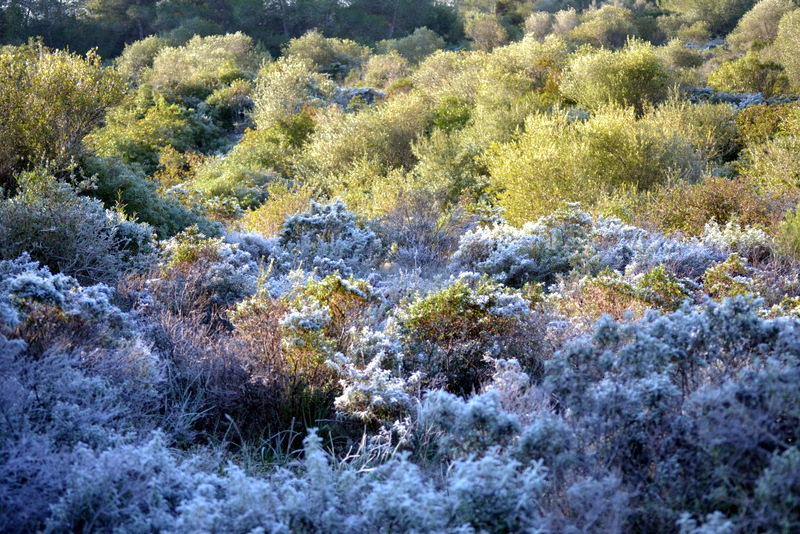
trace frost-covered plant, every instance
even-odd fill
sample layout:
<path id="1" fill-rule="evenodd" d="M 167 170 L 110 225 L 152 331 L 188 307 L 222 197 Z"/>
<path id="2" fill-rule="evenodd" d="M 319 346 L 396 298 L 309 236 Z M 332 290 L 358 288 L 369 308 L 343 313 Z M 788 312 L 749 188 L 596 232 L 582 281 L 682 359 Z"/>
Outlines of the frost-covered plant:
<path id="1" fill-rule="evenodd" d="M 500 394 L 496 391 L 490 391 L 465 400 L 445 391 L 437 390 L 429 393 L 419 409 L 417 431 L 423 447 L 433 446 L 436 454 L 448 457 L 454 457 L 485 454 L 494 447 L 508 446 L 521 430 L 521 425 L 517 416 L 505 410 L 501 404 Z"/>
<path id="2" fill-rule="evenodd" d="M 541 218 L 537 223 L 526 224 L 521 230 L 505 225 L 477 229 L 464 235 L 461 240 L 459 248 L 452 257 L 452 267 L 457 270 L 470 269 L 491 275 L 499 281 L 513 287 L 519 287 L 529 281 L 552 281 L 555 275 L 569 271 L 592 231 L 593 219 L 574 205 L 568 209 L 556 211 L 553 215 Z"/>
<path id="3" fill-rule="evenodd" d="M 382 243 L 373 230 L 360 224 L 356 215 L 348 210 L 344 203 L 338 200 L 330 204 L 321 204 L 312 200 L 307 211 L 288 216 L 278 239 L 278 245 L 274 250 L 275 267 L 280 273 L 301 267 L 308 271 L 315 270 L 321 277 L 338 271 L 341 276 L 350 276 L 356 274 L 369 272 L 384 252 Z"/>
<path id="4" fill-rule="evenodd" d="M 769 257 L 774 247 L 773 239 L 762 229 L 754 226 L 741 226 L 736 221 L 730 220 L 723 227 L 714 221 L 710 221 L 705 225 L 703 234 L 701 238 L 702 242 L 708 246 L 735 253 L 751 262 L 763 260 Z"/>
<path id="5" fill-rule="evenodd" d="M 162 261 L 160 265 L 160 278 L 153 281 L 153 289 L 165 297 L 174 292 L 181 296 L 188 290 L 207 295 L 216 304 L 226 305 L 231 304 L 254 292 L 259 268 L 251 255 L 234 244 L 225 243 L 222 238 L 209 238 L 193 226 L 162 244 Z M 168 307 L 180 307 L 182 302 L 173 302 L 168 299 L 163 302 Z"/>
<path id="6" fill-rule="evenodd" d="M 706 271 L 703 276 L 704 291 L 717 300 L 730 297 L 750 295 L 754 297 L 758 295 L 753 269 L 748 267 L 747 262 L 734 252 L 728 259 L 713 266 Z"/>
<path id="7" fill-rule="evenodd" d="M 0 318 L 0 332 L 25 339 L 30 345 L 31 354 L 40 353 L 49 348 L 51 344 L 61 344 L 62 348 L 79 346 L 84 343 L 109 346 L 122 346 L 134 333 L 131 318 L 113 303 L 114 289 L 102 283 L 88 286 L 81 286 L 76 279 L 62 274 L 51 274 L 47 267 L 40 267 L 27 253 L 12 261 L 0 261 L 0 311 L 4 311 Z"/>
<path id="8" fill-rule="evenodd" d="M 486 276 L 465 272 L 452 279 L 445 288 L 416 299 L 396 312 L 398 332 L 408 356 L 405 366 L 408 371 L 422 371 L 426 383 L 442 383 L 449 391 L 465 394 L 479 390 L 481 383 L 489 378 L 492 367 L 486 356 L 519 356 L 526 366 L 533 367 L 531 344 L 536 342 L 530 337 L 535 331 L 530 320 L 532 315 L 530 304 L 518 292 L 505 288 Z"/>
<path id="9" fill-rule="evenodd" d="M 366 423 L 374 425 L 380 421 L 398 421 L 413 408 L 412 396 L 408 392 L 414 388 L 417 376 L 413 375 L 407 380 L 394 375 L 391 369 L 385 369 L 381 366 L 385 356 L 380 353 L 362 369 L 357 366 L 340 352 L 328 364 L 333 365 L 340 378 L 342 393 L 334 401 L 335 408 L 340 412 L 356 418 Z"/>
<path id="10" fill-rule="evenodd" d="M 0 232 L 4 236 L 0 243 L 0 259 L 11 260 L 26 252 L 53 272 L 59 272 L 76 278 L 83 283 L 114 282 L 126 271 L 142 266 L 154 251 L 152 230 L 148 226 L 129 221 L 119 212 L 106 210 L 99 201 L 80 195 L 78 190 L 69 184 L 61 182 L 47 171 L 40 170 L 20 174 L 17 178 L 19 190 L 13 198 L 0 200 Z"/>
<path id="11" fill-rule="evenodd" d="M 132 533 L 142 533 L 167 530 L 173 527 L 178 505 L 189 497 L 198 482 L 196 478 L 179 467 L 175 459 L 164 446 L 163 437 L 156 435 L 150 442 L 142 446 L 123 445 L 98 453 L 84 447 L 78 447 L 75 453 L 76 457 L 64 492 L 58 502 L 53 505 L 52 514 L 48 519 L 45 532 L 116 530 Z"/>
<path id="12" fill-rule="evenodd" d="M 542 525 L 542 511 L 539 504 L 549 484 L 546 479 L 547 469 L 538 461 L 524 467 L 516 462 L 492 453 L 481 458 L 458 461 L 453 464 L 452 472 L 448 478 L 448 489 L 455 501 L 455 513 L 458 520 L 482 532 L 508 532 L 532 530 Z"/>

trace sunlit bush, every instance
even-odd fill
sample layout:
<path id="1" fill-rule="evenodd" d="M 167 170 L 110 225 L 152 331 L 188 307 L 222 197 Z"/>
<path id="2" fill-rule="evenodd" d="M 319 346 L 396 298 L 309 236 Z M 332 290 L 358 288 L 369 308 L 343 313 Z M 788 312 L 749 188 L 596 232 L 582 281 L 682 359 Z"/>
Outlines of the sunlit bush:
<path id="1" fill-rule="evenodd" d="M 634 106 L 640 115 L 646 103 L 657 103 L 666 98 L 668 90 L 672 82 L 670 74 L 660 61 L 655 47 L 642 41 L 630 40 L 624 49 L 615 52 L 607 49 L 593 50 L 582 49 L 571 56 L 560 86 L 562 92 L 567 97 L 590 109 L 597 109 L 606 104 Z"/>

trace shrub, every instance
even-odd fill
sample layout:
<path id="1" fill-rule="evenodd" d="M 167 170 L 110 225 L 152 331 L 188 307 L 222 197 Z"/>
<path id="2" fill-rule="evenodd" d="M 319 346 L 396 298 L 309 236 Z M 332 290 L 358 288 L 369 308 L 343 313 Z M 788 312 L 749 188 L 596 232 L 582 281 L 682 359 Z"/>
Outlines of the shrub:
<path id="1" fill-rule="evenodd" d="M 465 395 L 478 390 L 483 382 L 489 379 L 492 368 L 484 356 L 520 356 L 526 366 L 535 367 L 536 362 L 528 361 L 524 346 L 514 342 L 515 336 L 519 341 L 530 333 L 526 328 L 531 311 L 527 302 L 517 293 L 502 287 L 487 277 L 471 273 L 463 273 L 443 289 L 417 299 L 399 312 L 398 317 L 401 338 L 406 346 L 409 360 L 405 366 L 409 369 L 420 370 L 428 384 L 442 384 L 448 391 Z M 532 343 L 529 338 L 522 343 Z"/>
<path id="2" fill-rule="evenodd" d="M 525 34 L 530 35 L 535 39 L 540 42 L 544 41 L 545 37 L 552 31 L 553 23 L 553 15 L 544 11 L 533 11 L 525 21 Z"/>
<path id="3" fill-rule="evenodd" d="M 105 158 L 116 159 L 126 163 L 139 165 L 146 173 L 151 174 L 157 169 L 159 158 L 159 151 L 168 147 L 182 152 L 207 149 L 215 143 L 214 127 L 207 124 L 203 117 L 176 104 L 171 104 L 161 95 L 154 92 L 151 86 L 143 85 L 136 92 L 131 94 L 123 105 L 116 108 L 106 116 L 106 124 L 86 138 L 87 145 L 98 155 Z"/>
<path id="4" fill-rule="evenodd" d="M 800 42 L 800 15 L 800 8 L 793 11 L 788 12 L 781 18 L 778 28 L 778 33 L 775 41 L 781 63 L 785 70 L 786 75 L 791 85 L 794 90 L 800 90 L 800 60 L 795 52 Z"/>
<path id="5" fill-rule="evenodd" d="M 781 210 L 779 205 L 759 193 L 757 186 L 753 181 L 746 178 L 733 178 L 707 176 L 701 182 L 694 184 L 677 183 L 665 187 L 658 191 L 654 203 L 646 209 L 649 222 L 661 230 L 667 232 L 679 231 L 687 235 L 697 236 L 702 234 L 706 224 L 712 221 L 724 225 L 733 220 L 744 225 L 757 225 L 768 227 L 780 216 Z"/>
<path id="6" fill-rule="evenodd" d="M 259 130 L 267 131 L 273 128 L 285 128 L 296 112 L 304 108 L 314 108 L 322 106 L 333 94 L 333 84 L 325 77 L 316 73 L 312 63 L 308 60 L 287 57 L 268 64 L 262 68 L 256 81 L 256 89 L 253 98 L 255 105 L 253 118 Z"/>
<path id="7" fill-rule="evenodd" d="M 258 52 L 251 38 L 240 33 L 205 37 L 196 36 L 183 46 L 162 48 L 154 58 L 152 69 L 147 72 L 146 79 L 156 88 L 170 91 L 176 95 L 184 97 L 189 96 L 204 99 L 214 91 L 240 78 L 253 78 L 264 56 Z"/>
<path id="8" fill-rule="evenodd" d="M 581 44 L 589 44 L 596 47 L 617 48 L 622 48 L 630 39 L 640 37 L 636 24 L 636 18 L 633 12 L 626 8 L 609 5 L 605 5 L 595 11 L 587 11 L 583 16 L 580 24 L 569 33 L 569 39 Z"/>
<path id="9" fill-rule="evenodd" d="M 291 61 L 307 61 L 318 71 L 343 79 L 351 69 L 360 67 L 367 59 L 370 54 L 370 49 L 349 39 L 326 38 L 318 30 L 310 30 L 300 37 L 291 39 L 284 49 L 284 57 Z"/>
<path id="10" fill-rule="evenodd" d="M 128 76 L 138 82 L 143 80 L 149 74 L 144 70 L 151 68 L 156 57 L 161 50 L 169 45 L 168 41 L 156 35 L 151 35 L 141 40 L 127 44 L 120 55 L 116 60 L 116 65 L 120 72 Z"/>
<path id="11" fill-rule="evenodd" d="M 562 79 L 560 89 L 564 95 L 591 110 L 597 109 L 607 104 L 635 107 L 637 114 L 642 114 L 646 103 L 657 103 L 665 99 L 671 83 L 671 76 L 659 59 L 655 47 L 647 43 L 631 39 L 622 50 L 612 51 L 607 49 L 593 50 L 587 49 L 578 51 L 570 58 Z"/>
<path id="12" fill-rule="evenodd" d="M 502 26 L 494 15 L 482 13 L 474 13 L 466 20 L 464 32 L 467 38 L 473 41 L 472 47 L 477 50 L 488 52 L 497 47 L 506 44 L 509 38 L 508 33 Z"/>
<path id="13" fill-rule="evenodd" d="M 91 52 L 84 57 L 64 51 L 52 51 L 38 44 L 4 48 L 0 54 L 0 104 L 4 112 L 0 130 L 3 144 L 0 148 L 0 187 L 13 191 L 16 186 L 14 175 L 21 171 L 44 167 L 57 174 L 67 171 L 85 154 L 83 138 L 102 122 L 105 111 L 121 100 L 126 89 L 124 79 L 113 69 L 103 67 L 99 56 Z"/>
<path id="14" fill-rule="evenodd" d="M 356 215 L 349 211 L 341 201 L 336 201 L 330 204 L 321 204 L 311 200 L 308 210 L 288 216 L 275 243 L 275 248 L 272 253 L 275 260 L 274 267 L 284 273 L 301 267 L 309 271 L 314 270 L 322 277 L 337 271 L 342 276 L 349 276 L 358 273 L 368 273 L 384 253 L 384 246 L 374 231 L 360 222 Z"/>
<path id="15" fill-rule="evenodd" d="M 148 227 L 128 221 L 118 212 L 106 212 L 100 202 L 79 195 L 75 188 L 58 180 L 45 171 L 18 174 L 19 190 L 17 197 L 0 201 L 0 225 L 4 238 L 0 247 L 0 259 L 13 260 L 26 251 L 35 260 L 48 267 L 54 272 L 73 276 L 84 282 L 115 282 L 124 271 L 141 266 L 152 249 L 152 233 Z"/>
<path id="16" fill-rule="evenodd" d="M 499 204 L 506 209 L 509 222 L 520 224 L 549 212 L 561 202 L 580 202 L 590 205 L 599 201 L 605 195 L 621 190 L 646 191 L 677 177 L 693 180 L 699 177 L 702 161 L 686 138 L 679 136 L 668 124 L 664 124 L 652 117 L 636 121 L 634 109 L 604 108 L 587 120 L 571 120 L 567 114 L 549 116 L 532 114 L 526 122 L 525 132 L 512 142 L 492 148 L 486 157 L 492 185 L 499 191 Z"/>
<path id="17" fill-rule="evenodd" d="M 411 64 L 416 64 L 432 54 L 437 50 L 445 48 L 445 41 L 435 32 L 425 27 L 416 28 L 413 33 L 403 38 L 380 41 L 376 46 L 378 53 L 383 54 L 389 54 L 395 52 L 405 59 Z"/>
<path id="18" fill-rule="evenodd" d="M 766 97 L 785 92 L 787 85 L 782 66 L 772 62 L 762 62 L 756 52 L 749 51 L 744 57 L 722 64 L 708 75 L 708 83 L 714 90 L 730 92 L 756 92 L 761 93 Z"/>
<path id="19" fill-rule="evenodd" d="M 711 1 L 691 0 L 666 0 L 660 5 L 664 10 L 674 13 L 687 25 L 702 21 L 707 23 L 710 35 L 723 35 L 731 31 L 737 22 L 756 2 L 755 0 L 715 0 Z"/>
<path id="20" fill-rule="evenodd" d="M 753 45 L 765 44 L 774 40 L 778 33 L 778 26 L 783 15 L 797 8 L 791 0 L 761 0 L 740 18 L 736 26 L 726 38 L 726 44 L 736 50 L 749 50 Z"/>
<path id="21" fill-rule="evenodd" d="M 408 60 L 393 50 L 386 54 L 380 54 L 371 56 L 364 66 L 361 80 L 364 85 L 381 89 L 385 89 L 402 79 L 406 78 L 410 73 L 410 68 Z"/>

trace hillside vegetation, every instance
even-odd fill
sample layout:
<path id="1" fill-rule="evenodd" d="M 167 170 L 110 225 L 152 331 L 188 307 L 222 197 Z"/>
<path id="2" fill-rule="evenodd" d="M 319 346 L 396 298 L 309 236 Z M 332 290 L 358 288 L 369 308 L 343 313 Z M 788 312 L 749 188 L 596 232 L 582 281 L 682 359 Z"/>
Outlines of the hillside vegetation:
<path id="1" fill-rule="evenodd" d="M 800 92 L 800 7 L 792 0 L 676 0 L 598 3 L 555 0 L 433 1 L 159 2 L 0 2 L 0 486 L 0 532 L 451 533 L 787 533 L 800 531 Z"/>

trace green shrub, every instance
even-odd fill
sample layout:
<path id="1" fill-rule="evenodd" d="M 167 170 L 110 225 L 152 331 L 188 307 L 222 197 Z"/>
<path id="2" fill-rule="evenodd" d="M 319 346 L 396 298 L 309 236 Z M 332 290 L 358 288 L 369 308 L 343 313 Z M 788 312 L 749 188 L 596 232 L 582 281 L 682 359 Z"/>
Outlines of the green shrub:
<path id="1" fill-rule="evenodd" d="M 736 26 L 726 38 L 726 44 L 734 50 L 746 51 L 755 44 L 765 44 L 774 40 L 778 33 L 779 22 L 785 14 L 798 8 L 791 0 L 760 0 L 746 13 L 742 17 Z"/>
<path id="2" fill-rule="evenodd" d="M 147 71 L 146 80 L 159 89 L 171 91 L 178 96 L 189 96 L 204 99 L 215 90 L 227 85 L 237 79 L 253 77 L 265 56 L 257 49 L 251 38 L 240 33 L 205 37 L 196 36 L 183 46 L 162 48 L 156 55 L 151 70 Z"/>
<path id="3" fill-rule="evenodd" d="M 798 122 L 800 117 L 800 103 L 772 105 L 762 104 L 745 108 L 736 114 L 735 120 L 739 130 L 739 143 L 744 146 L 751 146 L 769 141 L 775 136 L 792 132 L 792 122 Z"/>
<path id="4" fill-rule="evenodd" d="M 800 55 L 796 52 L 800 46 L 800 8 L 787 13 L 780 19 L 777 37 L 775 41 L 775 46 L 778 52 L 779 60 L 785 69 L 785 72 L 794 91 L 800 92 Z"/>
<path id="5" fill-rule="evenodd" d="M 400 312 L 398 317 L 401 337 L 408 350 L 410 361 L 405 363 L 409 370 L 421 370 L 431 385 L 441 384 L 450 392 L 466 395 L 476 390 L 489 378 L 493 367 L 484 356 L 491 355 L 498 357 L 515 356 L 514 336 L 526 329 L 526 322 L 531 312 L 528 304 L 519 294 L 503 287 L 486 276 L 480 276 L 474 273 L 463 273 L 445 288 L 416 299 Z"/>
<path id="6" fill-rule="evenodd" d="M 145 70 L 151 68 L 156 57 L 162 49 L 168 47 L 170 42 L 156 35 L 153 35 L 126 45 L 119 57 L 115 61 L 116 65 L 120 72 L 128 76 L 137 82 L 142 80 L 148 74 Z"/>
<path id="7" fill-rule="evenodd" d="M 508 33 L 503 27 L 494 15 L 483 13 L 473 13 L 467 20 L 465 24 L 465 34 L 467 38 L 471 40 L 473 49 L 488 52 L 497 47 L 506 44 L 509 39 Z"/>
<path id="8" fill-rule="evenodd" d="M 105 111 L 122 100 L 126 87 L 124 79 L 113 69 L 103 67 L 99 56 L 92 52 L 82 56 L 64 51 L 52 51 L 37 43 L 19 47 L 5 47 L 0 50 L 0 107 L 3 117 L 0 123 L 0 137 L 3 141 L 0 147 L 0 188 L 13 189 L 15 184 L 14 173 L 43 166 L 56 173 L 62 173 L 85 155 L 83 138 L 102 122 Z"/>
<path id="9" fill-rule="evenodd" d="M 291 39 L 284 49 L 283 57 L 291 61 L 308 61 L 315 70 L 340 78 L 345 78 L 351 69 L 360 67 L 370 55 L 369 48 L 348 39 L 326 38 L 318 30 L 310 30 L 300 37 Z"/>
<path id="10" fill-rule="evenodd" d="M 435 32 L 425 27 L 416 28 L 413 33 L 403 38 L 386 40 L 378 42 L 376 46 L 378 53 L 383 54 L 397 53 L 411 64 L 416 64 L 436 51 L 445 48 L 445 41 Z"/>
<path id="11" fill-rule="evenodd" d="M 583 16 L 580 24 L 569 33 L 569 39 L 580 44 L 588 44 L 596 47 L 621 48 L 631 39 L 640 37 L 636 23 L 636 18 L 633 12 L 626 8 L 609 5 L 605 5 L 595 11 L 587 11 Z"/>
<path id="12" fill-rule="evenodd" d="M 408 60 L 402 56 L 396 51 L 393 50 L 388 53 L 371 56 L 363 68 L 361 83 L 367 86 L 385 89 L 402 79 L 408 76 L 411 72 Z"/>
<path id="13" fill-rule="evenodd" d="M 107 115 L 105 125 L 86 138 L 87 145 L 99 156 L 138 165 L 148 174 L 154 173 L 158 165 L 160 151 L 168 147 L 181 152 L 208 149 L 214 146 L 216 139 L 214 128 L 203 123 L 200 117 L 177 104 L 171 104 L 161 94 L 155 93 L 150 85 L 141 85 L 136 92 L 129 95 L 124 105 L 117 107 Z"/>
<path id="14" fill-rule="evenodd" d="M 599 110 L 593 117 L 585 120 L 570 120 L 568 115 L 533 115 L 526 122 L 525 131 L 517 140 L 492 148 L 486 157 L 492 186 L 498 190 L 500 206 L 506 208 L 508 220 L 514 224 L 521 224 L 546 214 L 561 203 L 577 201 L 591 205 L 607 195 L 623 190 L 644 191 L 678 177 L 690 180 L 699 178 L 703 161 L 689 141 L 651 115 L 637 121 L 633 108 L 621 109 L 612 107 Z"/>
<path id="15" fill-rule="evenodd" d="M 701 182 L 694 184 L 679 183 L 671 184 L 659 190 L 651 204 L 643 209 L 643 214 L 649 224 L 665 232 L 679 231 L 687 235 L 696 236 L 702 235 L 705 225 L 712 220 L 723 226 L 729 221 L 734 220 L 743 225 L 770 227 L 775 219 L 780 217 L 781 207 L 774 200 L 760 194 L 756 183 L 746 178 L 731 179 L 723 177 L 707 176 Z"/>
<path id="16" fill-rule="evenodd" d="M 666 98 L 672 81 L 671 75 L 660 61 L 655 47 L 647 43 L 635 40 L 630 42 L 621 51 L 583 49 L 571 56 L 561 82 L 560 88 L 564 96 L 591 110 L 610 104 L 635 107 L 640 115 L 647 103 L 658 103 Z"/>
<path id="17" fill-rule="evenodd" d="M 280 58 L 274 62 L 266 65 L 262 68 L 256 81 L 256 89 L 253 98 L 255 105 L 253 118 L 259 130 L 266 131 L 292 120 L 292 116 L 298 111 L 305 108 L 315 108 L 323 106 L 333 95 L 334 85 L 328 78 L 315 72 L 314 66 L 309 60 L 294 58 Z"/>
<path id="18" fill-rule="evenodd" d="M 788 87 L 788 81 L 784 73 L 784 68 L 780 65 L 773 62 L 762 62 L 756 52 L 749 51 L 744 57 L 723 63 L 708 75 L 708 85 L 717 91 L 734 92 L 758 92 L 767 97 L 785 92 Z"/>
<path id="19" fill-rule="evenodd" d="M 711 35 L 724 35 L 733 29 L 739 19 L 755 4 L 757 0 L 662 0 L 659 5 L 666 11 L 674 13 L 688 26 L 698 22 L 705 22 L 708 26 L 708 30 Z"/>

